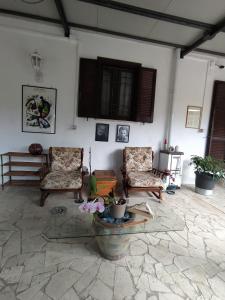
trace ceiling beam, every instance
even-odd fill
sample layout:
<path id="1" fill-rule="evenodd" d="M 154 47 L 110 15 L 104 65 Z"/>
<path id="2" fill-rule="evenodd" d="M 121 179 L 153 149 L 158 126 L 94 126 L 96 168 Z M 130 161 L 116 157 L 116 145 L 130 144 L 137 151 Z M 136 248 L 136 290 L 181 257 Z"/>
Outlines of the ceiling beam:
<path id="1" fill-rule="evenodd" d="M 70 29 L 67 19 L 63 5 L 61 0 L 55 0 L 55 4 L 61 20 L 62 25 L 64 29 L 64 36 L 66 37 L 70 37 Z"/>
<path id="2" fill-rule="evenodd" d="M 121 37 L 130 39 L 143 42 L 151 43 L 163 46 L 185 49 L 187 49 L 185 45 L 167 42 L 148 38 L 143 37 L 131 34 L 124 33 L 116 31 L 109 30 L 97 27 L 86 25 L 69 22 L 70 23 L 68 23 L 70 27 L 76 29 L 80 29 L 95 32 L 112 35 L 117 37 Z M 18 17 L 34 20 L 39 21 L 45 22 L 50 24 L 61 25 L 61 21 L 59 20 L 47 17 L 40 16 L 16 11 L 3 9 L 0 8 L 0 14 L 8 15 Z M 225 53 L 208 50 L 202 49 L 195 49 L 195 51 L 208 54 L 225 57 Z"/>
<path id="3" fill-rule="evenodd" d="M 205 42 L 212 39 L 220 32 L 224 30 L 225 26 L 225 17 L 224 19 L 215 25 L 215 29 L 210 31 L 205 31 L 205 32 L 202 36 L 202 37 L 198 39 L 189 46 L 182 50 L 180 54 L 181 59 L 182 58 L 189 53 Z"/>
<path id="4" fill-rule="evenodd" d="M 185 18 L 168 14 L 148 9 L 123 3 L 117 1 L 107 0 L 79 0 L 77 1 L 93 4 L 100 6 L 109 8 L 133 14 L 139 15 L 150 18 L 163 21 L 177 24 L 195 28 L 203 30 L 212 30 L 216 27 L 214 25 L 203 22 L 198 21 Z"/>

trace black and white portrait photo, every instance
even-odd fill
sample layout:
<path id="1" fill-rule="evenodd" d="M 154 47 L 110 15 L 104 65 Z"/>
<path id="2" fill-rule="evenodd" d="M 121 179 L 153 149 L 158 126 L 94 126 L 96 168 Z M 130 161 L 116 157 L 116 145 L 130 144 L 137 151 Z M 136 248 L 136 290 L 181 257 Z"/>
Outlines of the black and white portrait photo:
<path id="1" fill-rule="evenodd" d="M 117 125 L 116 136 L 116 142 L 120 142 L 127 143 L 129 142 L 129 136 L 130 126 L 128 125 Z"/>
<path id="2" fill-rule="evenodd" d="M 109 128 L 109 124 L 97 123 L 96 122 L 96 126 L 95 141 L 97 141 L 108 142 Z"/>

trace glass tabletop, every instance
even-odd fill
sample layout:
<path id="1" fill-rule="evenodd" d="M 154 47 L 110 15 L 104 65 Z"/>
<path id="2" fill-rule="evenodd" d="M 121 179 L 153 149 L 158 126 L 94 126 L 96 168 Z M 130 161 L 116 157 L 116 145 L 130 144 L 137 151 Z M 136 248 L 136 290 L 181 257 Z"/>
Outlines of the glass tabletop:
<path id="1" fill-rule="evenodd" d="M 163 202 L 159 203 L 157 199 L 151 198 L 129 198 L 128 207 L 138 204 L 147 202 L 153 212 L 154 217 L 147 217 L 139 214 L 131 213 L 127 221 L 121 224 L 113 224 L 105 222 L 106 221 L 95 214 L 82 213 L 79 209 L 79 204 L 71 203 L 65 205 L 65 212 L 61 214 L 53 214 L 49 213 L 49 222 L 43 233 L 47 238 L 52 239 L 77 238 L 88 237 L 122 235 L 168 231 L 183 230 L 185 223 L 169 206 L 169 205 Z"/>

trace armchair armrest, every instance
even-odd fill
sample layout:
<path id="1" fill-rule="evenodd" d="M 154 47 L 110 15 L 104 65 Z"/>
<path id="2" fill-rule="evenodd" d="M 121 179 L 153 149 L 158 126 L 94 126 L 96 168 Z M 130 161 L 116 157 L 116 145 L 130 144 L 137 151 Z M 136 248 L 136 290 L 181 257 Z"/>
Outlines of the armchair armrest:
<path id="1" fill-rule="evenodd" d="M 170 174 L 167 172 L 161 171 L 155 168 L 153 168 L 151 172 L 155 175 L 161 178 L 162 179 Z"/>
<path id="2" fill-rule="evenodd" d="M 40 180 L 42 180 L 47 174 L 48 172 L 49 174 L 50 170 L 48 166 L 44 165 L 43 167 L 39 169 L 40 175 Z"/>

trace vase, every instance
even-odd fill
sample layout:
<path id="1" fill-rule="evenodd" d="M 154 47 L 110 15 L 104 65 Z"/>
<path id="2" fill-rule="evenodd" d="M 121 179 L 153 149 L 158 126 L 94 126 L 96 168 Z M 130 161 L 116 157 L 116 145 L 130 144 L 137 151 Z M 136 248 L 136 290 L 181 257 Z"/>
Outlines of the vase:
<path id="1" fill-rule="evenodd" d="M 28 149 L 31 154 L 34 155 L 40 155 L 42 153 L 43 149 L 41 145 L 42 144 L 34 143 L 30 145 Z"/>

